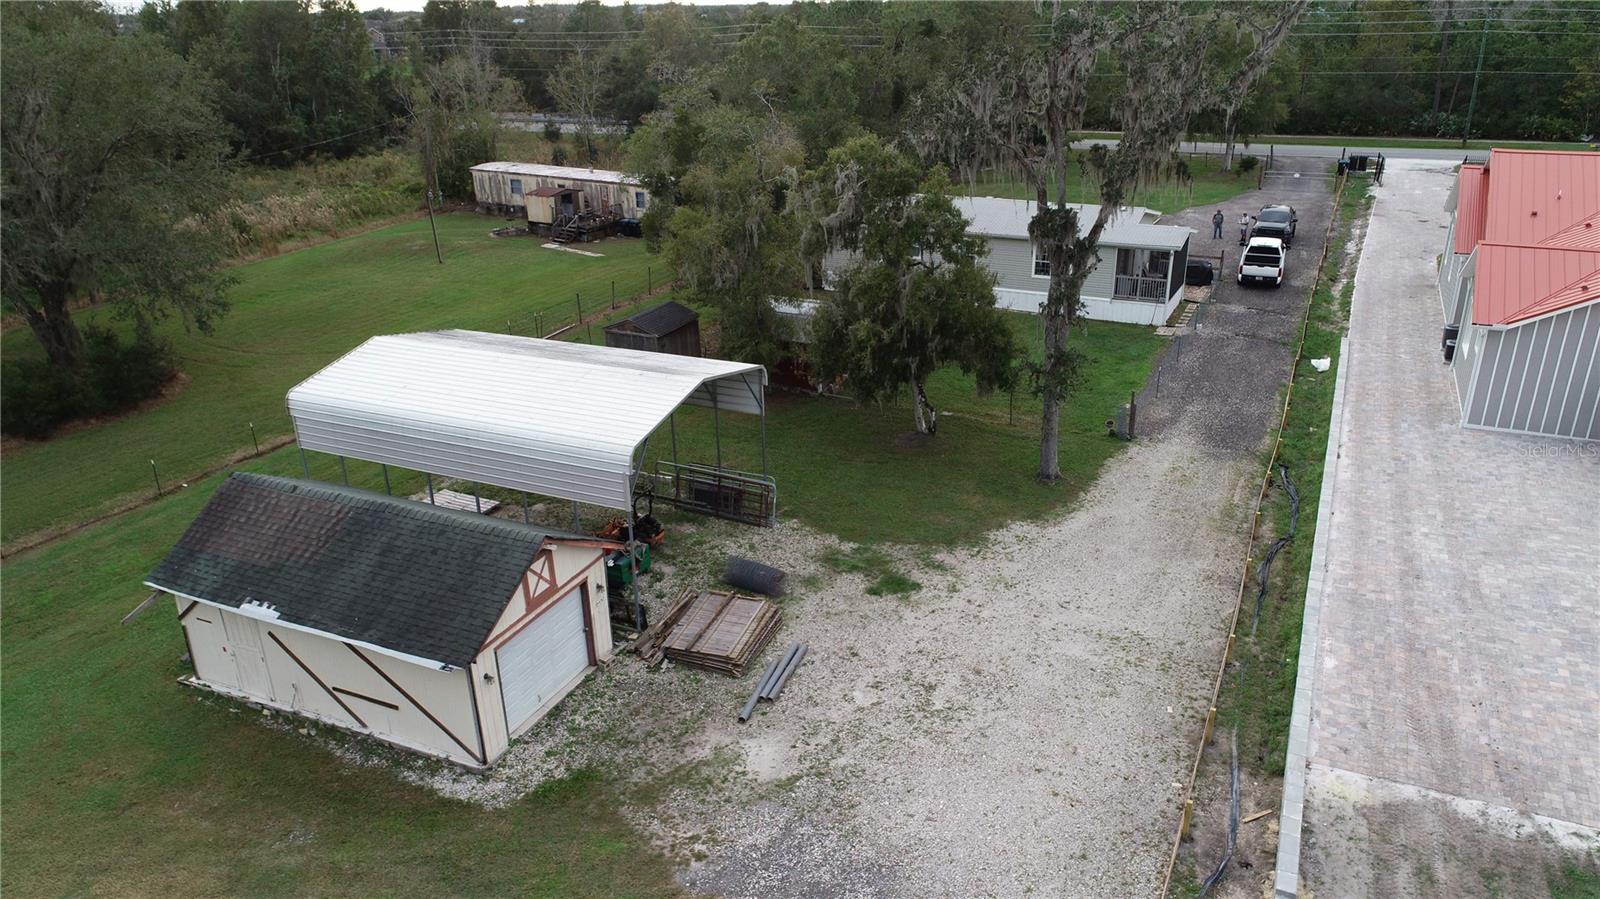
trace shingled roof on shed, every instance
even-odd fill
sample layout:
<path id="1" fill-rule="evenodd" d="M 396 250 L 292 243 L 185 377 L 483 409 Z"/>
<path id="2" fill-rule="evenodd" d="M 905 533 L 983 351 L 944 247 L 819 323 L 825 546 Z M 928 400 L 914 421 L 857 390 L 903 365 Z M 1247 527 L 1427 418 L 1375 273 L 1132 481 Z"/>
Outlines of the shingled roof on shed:
<path id="1" fill-rule="evenodd" d="M 546 539 L 577 536 L 352 488 L 237 472 L 222 485 L 176 545 L 145 582 L 152 587 L 294 626 L 333 635 L 418 661 L 459 668 L 472 662 Z"/>
<path id="2" fill-rule="evenodd" d="M 645 334 L 658 337 L 670 334 L 685 326 L 698 321 L 698 314 L 694 310 L 675 301 L 670 300 L 644 310 L 607 328 L 609 330 L 624 324 L 631 325 L 633 330 Z"/>

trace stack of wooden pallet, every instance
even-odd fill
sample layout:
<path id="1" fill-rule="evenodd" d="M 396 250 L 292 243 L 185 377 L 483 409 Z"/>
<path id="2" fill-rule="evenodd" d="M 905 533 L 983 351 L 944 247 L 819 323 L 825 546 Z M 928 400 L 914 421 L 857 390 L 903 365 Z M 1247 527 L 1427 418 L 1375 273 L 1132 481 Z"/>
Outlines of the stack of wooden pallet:
<path id="1" fill-rule="evenodd" d="M 636 650 L 648 662 L 654 662 L 662 656 L 686 664 L 739 675 L 773 636 L 781 619 L 781 613 L 776 605 L 767 600 L 720 591 L 694 592 L 687 589 L 666 615 L 638 641 Z"/>

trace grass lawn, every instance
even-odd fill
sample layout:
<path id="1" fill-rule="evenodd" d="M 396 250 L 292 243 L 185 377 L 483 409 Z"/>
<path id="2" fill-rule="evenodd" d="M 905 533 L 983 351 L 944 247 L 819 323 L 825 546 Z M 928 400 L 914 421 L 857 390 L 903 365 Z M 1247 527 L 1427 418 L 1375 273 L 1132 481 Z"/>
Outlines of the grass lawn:
<path id="1" fill-rule="evenodd" d="M 940 413 L 938 433 L 929 440 L 916 437 L 910 400 L 882 408 L 860 406 L 846 399 L 771 392 L 767 425 L 768 465 L 778 484 L 780 513 L 850 541 L 936 544 L 969 541 L 1008 521 L 1041 517 L 1061 507 L 1094 480 L 1100 466 L 1124 445 L 1106 434 L 1104 423 L 1133 391 L 1141 390 L 1164 341 L 1148 327 L 1089 321 L 1071 340 L 1089 358 L 1089 375 L 1062 410 L 1060 455 L 1063 479 L 1052 487 L 1037 483 L 1039 401 L 1025 387 L 1010 395 L 977 396 L 973 379 L 950 367 L 930 378 L 929 397 Z M 749 415 L 725 414 L 720 421 L 724 465 L 760 472 L 760 422 Z M 676 413 L 679 461 L 714 462 L 715 443 L 710 410 L 689 406 Z M 1008 322 L 1034 359 L 1043 351 L 1039 318 L 1029 314 L 1005 313 Z M 671 432 L 665 426 L 652 437 L 646 463 L 671 458 Z M 714 316 L 702 308 L 703 326 Z"/>
<path id="2" fill-rule="evenodd" d="M 151 459 L 169 484 L 189 478 L 251 447 L 250 422 L 262 441 L 292 432 L 283 398 L 290 387 L 374 334 L 447 328 L 505 331 L 532 334 L 534 312 L 545 312 L 546 328 L 575 317 L 574 291 L 583 291 L 586 308 L 609 299 L 613 283 L 620 298 L 645 290 L 648 273 L 659 283 L 667 277 L 662 264 L 648 255 L 642 241 L 614 240 L 592 246 L 604 259 L 540 248 L 532 238 L 493 239 L 488 233 L 498 219 L 458 213 L 437 220 L 446 264 L 436 263 L 427 219 L 409 222 L 234 268 L 231 312 L 219 322 L 213 335 L 187 334 L 175 323 L 167 327 L 190 383 L 179 395 L 153 409 L 7 450 L 0 479 L 6 502 L 0 541 L 8 542 L 39 529 L 82 521 L 152 488 Z M 3 336 L 6 357 L 39 353 L 31 333 L 21 327 Z M 88 313 L 85 322 L 106 316 Z"/>
<path id="3" fill-rule="evenodd" d="M 1336 295 L 1332 286 L 1344 258 L 1353 223 L 1367 214 L 1371 204 L 1368 180 L 1356 175 L 1347 185 L 1339 204 L 1338 219 L 1330 242 L 1327 261 L 1313 293 L 1303 355 L 1294 375 L 1294 388 L 1280 455 L 1300 498 L 1297 534 L 1275 559 L 1255 636 L 1249 634 L 1257 586 L 1253 569 L 1272 540 L 1287 531 L 1290 505 L 1286 493 L 1275 486 L 1263 507 L 1261 531 L 1251 563 L 1251 578 L 1240 617 L 1238 658 L 1243 668 L 1242 678 L 1226 677 L 1218 707 L 1223 721 L 1238 727 L 1241 764 L 1256 772 L 1280 776 L 1284 770 L 1305 602 L 1336 378 L 1341 359 L 1339 342 L 1346 329 L 1354 283 L 1352 277 Z M 1317 373 L 1309 361 L 1326 356 L 1334 360 L 1328 373 Z"/>
<path id="4" fill-rule="evenodd" d="M 1185 154 L 1193 178 L 1189 184 L 1161 184 L 1143 190 L 1132 202 L 1167 214 L 1198 205 L 1207 206 L 1219 204 L 1245 191 L 1256 188 L 1256 173 L 1225 172 L 1220 170 L 1217 156 Z M 957 184 L 956 189 L 975 196 L 993 196 L 1020 199 L 1034 199 L 1034 190 L 1022 181 L 1002 175 L 986 176 L 977 179 L 976 184 Z M 1069 165 L 1070 186 L 1069 202 L 1099 203 L 1097 186 L 1075 165 Z"/>
<path id="5" fill-rule="evenodd" d="M 174 496 L 5 563 L 3 687 L 5 786 L 0 825 L 6 856 L 0 888 L 7 896 L 113 895 L 666 897 L 678 895 L 671 868 L 617 813 L 618 785 L 591 771 L 549 785 L 507 808 L 490 812 L 407 785 L 382 769 L 356 767 L 294 731 L 265 726 L 260 715 L 176 684 L 185 645 L 170 603 L 160 604 L 126 627 L 118 620 L 147 593 L 139 583 L 184 530 L 222 478 L 208 477 Z M 244 466 L 250 470 L 298 475 L 297 454 L 285 449 Z M 318 477 L 338 479 L 331 460 L 319 459 Z M 374 487 L 375 466 L 359 473 Z"/>

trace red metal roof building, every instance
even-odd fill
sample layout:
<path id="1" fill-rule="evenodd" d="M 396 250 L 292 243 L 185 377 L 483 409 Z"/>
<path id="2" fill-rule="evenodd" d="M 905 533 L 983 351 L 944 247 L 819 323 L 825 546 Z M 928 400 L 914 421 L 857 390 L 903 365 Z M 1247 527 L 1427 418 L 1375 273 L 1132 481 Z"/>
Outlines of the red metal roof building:
<path id="1" fill-rule="evenodd" d="M 1597 153 L 1494 149 L 1486 165 L 1462 165 L 1447 208 L 1455 212 L 1440 270 L 1441 301 L 1449 340 L 1453 329 L 1459 329 L 1453 360 L 1465 426 L 1597 440 L 1596 410 L 1600 403 L 1600 157 Z"/>

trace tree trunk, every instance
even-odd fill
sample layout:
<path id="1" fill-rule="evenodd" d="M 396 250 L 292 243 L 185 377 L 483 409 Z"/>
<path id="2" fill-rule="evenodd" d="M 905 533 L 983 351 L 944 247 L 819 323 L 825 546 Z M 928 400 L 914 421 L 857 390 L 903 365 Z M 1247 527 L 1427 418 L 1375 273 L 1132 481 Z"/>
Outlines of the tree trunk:
<path id="1" fill-rule="evenodd" d="M 1053 381 L 1046 380 L 1041 391 L 1042 412 L 1041 419 L 1040 462 L 1037 476 L 1041 481 L 1053 482 L 1060 478 L 1059 457 L 1059 406 L 1062 392 Z M 1065 352 L 1069 325 L 1064 315 L 1046 315 L 1044 325 L 1044 351 L 1043 366 L 1047 372 L 1054 370 L 1060 363 Z M 1052 288 L 1055 281 L 1052 277 Z"/>
<path id="2" fill-rule="evenodd" d="M 1237 114 L 1235 109 L 1230 106 L 1224 111 L 1223 136 L 1223 146 L 1222 167 L 1223 171 L 1232 171 L 1234 167 L 1235 140 L 1237 133 Z"/>
<path id="3" fill-rule="evenodd" d="M 927 395 L 925 387 L 925 379 L 916 379 L 912 385 L 914 410 L 916 429 L 918 433 L 928 435 L 936 434 L 937 426 L 937 413 Z"/>
<path id="4" fill-rule="evenodd" d="M 37 307 L 19 302 L 16 307 L 44 349 L 51 366 L 63 371 L 74 370 L 80 365 L 84 346 L 83 337 L 71 315 L 69 307 L 70 290 L 67 282 L 55 281 L 39 286 L 40 303 Z"/>

